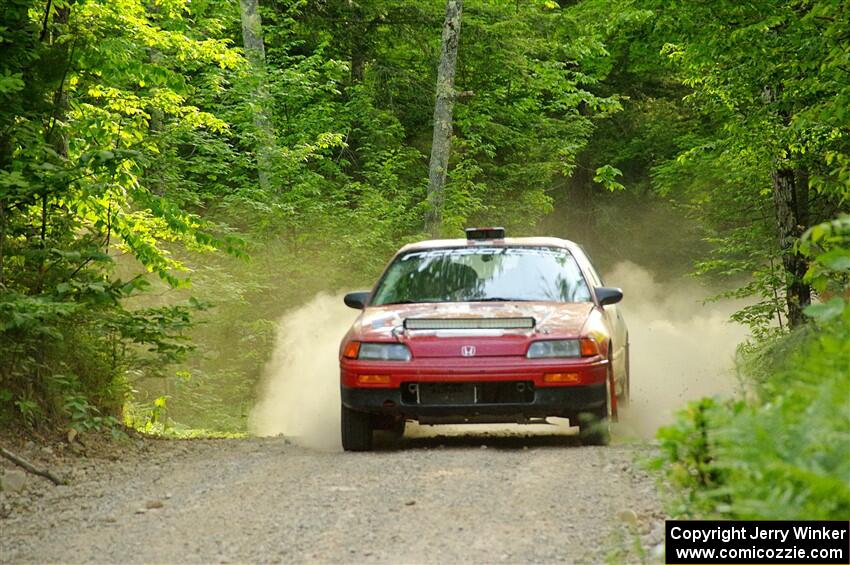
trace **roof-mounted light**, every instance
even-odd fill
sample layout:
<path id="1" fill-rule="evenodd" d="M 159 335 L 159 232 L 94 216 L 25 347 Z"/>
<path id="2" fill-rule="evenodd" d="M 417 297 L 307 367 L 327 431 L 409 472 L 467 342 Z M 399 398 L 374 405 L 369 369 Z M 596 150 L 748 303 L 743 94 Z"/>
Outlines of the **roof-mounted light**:
<path id="1" fill-rule="evenodd" d="M 465 231 L 467 240 L 478 240 L 501 239 L 505 239 L 505 231 L 504 227 L 486 227 L 484 228 L 466 228 Z"/>

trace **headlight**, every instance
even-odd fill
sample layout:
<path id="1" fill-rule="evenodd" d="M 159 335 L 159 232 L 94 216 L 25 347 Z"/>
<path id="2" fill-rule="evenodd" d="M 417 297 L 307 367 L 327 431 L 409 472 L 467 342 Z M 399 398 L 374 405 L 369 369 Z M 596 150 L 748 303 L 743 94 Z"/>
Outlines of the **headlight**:
<path id="1" fill-rule="evenodd" d="M 596 341 L 590 338 L 583 338 L 579 339 L 555 340 L 537 341 L 532 343 L 527 354 L 528 358 L 571 357 L 589 357 L 599 354 L 599 347 Z"/>
<path id="2" fill-rule="evenodd" d="M 361 343 L 357 358 L 361 360 L 403 361 L 410 361 L 411 354 L 407 346 L 403 344 L 393 343 Z"/>
<path id="3" fill-rule="evenodd" d="M 557 340 L 537 341 L 532 343 L 528 350 L 527 357 L 532 358 L 561 357 L 581 357 L 581 351 L 580 343 L 578 339 L 572 339 L 568 340 Z"/>

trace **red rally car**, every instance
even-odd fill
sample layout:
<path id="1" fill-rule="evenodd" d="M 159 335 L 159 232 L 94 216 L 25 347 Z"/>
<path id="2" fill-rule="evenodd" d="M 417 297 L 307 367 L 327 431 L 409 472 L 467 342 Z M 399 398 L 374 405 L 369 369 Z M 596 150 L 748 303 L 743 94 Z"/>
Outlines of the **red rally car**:
<path id="1" fill-rule="evenodd" d="M 433 240 L 407 245 L 396 254 L 372 290 L 346 294 L 346 305 L 363 310 L 344 338 L 340 346 L 342 446 L 349 451 L 371 450 L 374 429 L 386 429 L 401 434 L 408 419 L 427 424 L 542 422 L 546 417 L 565 417 L 578 426 L 583 444 L 608 444 L 611 420 L 616 419 L 618 405 L 627 402 L 629 393 L 628 332 L 617 305 L 623 297 L 621 289 L 605 287 L 582 248 L 571 241 L 548 237 L 506 238 L 502 228 L 470 228 L 465 239 Z"/>

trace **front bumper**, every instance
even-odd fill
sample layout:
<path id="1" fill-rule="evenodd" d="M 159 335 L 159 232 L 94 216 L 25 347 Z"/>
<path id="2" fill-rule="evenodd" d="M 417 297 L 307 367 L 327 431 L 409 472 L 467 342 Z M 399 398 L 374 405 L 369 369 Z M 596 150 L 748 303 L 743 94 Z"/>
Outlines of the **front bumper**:
<path id="1" fill-rule="evenodd" d="M 467 358 L 457 357 L 433 358 L 415 358 L 408 362 L 354 360 L 342 358 L 340 364 L 342 386 L 354 388 L 397 388 L 406 383 L 418 382 L 531 381 L 535 387 L 564 386 L 571 387 L 605 383 L 609 361 L 601 356 L 586 358 L 560 358 L 528 359 L 524 357 L 494 357 Z M 546 382 L 545 375 L 554 373 L 572 373 L 576 375 L 575 382 L 558 384 Z M 357 381 L 359 375 L 385 375 L 389 381 L 382 384 L 364 384 Z"/>
<path id="2" fill-rule="evenodd" d="M 606 400 L 606 387 L 603 383 L 583 386 L 533 388 L 533 399 L 529 402 L 482 404 L 467 403 L 461 404 L 420 404 L 407 402 L 400 388 L 363 388 L 341 387 L 342 402 L 346 407 L 358 411 L 416 420 L 422 423 L 480 423 L 523 422 L 532 418 L 559 417 L 569 418 L 574 421 L 581 412 L 598 412 L 604 408 Z"/>
<path id="3" fill-rule="evenodd" d="M 604 409 L 606 398 L 605 380 L 608 373 L 608 360 L 598 356 L 593 358 L 529 360 L 523 357 L 453 358 L 414 359 L 410 362 L 378 362 L 341 359 L 341 395 L 343 404 L 353 410 L 405 418 L 427 423 L 498 422 L 521 422 L 531 418 L 556 417 L 574 418 L 581 412 L 597 412 Z M 481 385 L 483 390 L 495 383 L 525 383 L 530 392 L 507 402 L 483 401 L 478 398 L 457 403 L 445 402 L 434 404 L 414 400 L 409 392 L 411 383 L 426 386 L 433 383 L 466 383 L 470 386 Z M 546 382 L 545 375 L 552 373 L 570 373 L 576 376 L 572 383 Z M 359 375 L 386 375 L 390 381 L 382 384 L 363 384 L 358 381 Z"/>

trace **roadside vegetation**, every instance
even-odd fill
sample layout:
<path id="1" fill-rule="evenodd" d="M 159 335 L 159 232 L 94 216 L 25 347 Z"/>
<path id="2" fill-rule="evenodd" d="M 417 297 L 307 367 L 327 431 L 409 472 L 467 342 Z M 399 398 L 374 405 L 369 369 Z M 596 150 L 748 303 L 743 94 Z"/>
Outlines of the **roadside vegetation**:
<path id="1" fill-rule="evenodd" d="M 743 355 L 741 375 L 752 391 L 747 399 L 722 401 L 707 399 L 693 403 L 680 414 L 675 424 L 662 429 L 659 434 L 662 454 L 656 461 L 671 486 L 671 510 L 679 516 L 761 520 L 819 519 L 844 520 L 850 513 L 850 413 L 848 409 L 850 353 L 850 312 L 846 310 L 835 318 L 759 345 Z"/>
<path id="2" fill-rule="evenodd" d="M 805 278 L 824 300 L 803 310 L 809 321 L 787 332 L 777 332 L 739 346 L 737 370 L 743 396 L 732 399 L 707 398 L 691 403 L 678 414 L 674 423 L 659 430 L 660 454 L 651 463 L 667 485 L 668 509 L 673 515 L 691 518 L 748 519 L 775 520 L 810 519 L 844 520 L 850 513 L 850 310 L 847 299 L 847 248 L 850 237 L 850 216 L 844 215 L 835 221 L 821 224 L 807 231 L 797 246 L 811 262 Z"/>
<path id="3" fill-rule="evenodd" d="M 0 12 L 0 426 L 90 429 L 128 425 L 154 433 L 191 434 L 191 428 L 243 433 L 258 379 L 273 347 L 277 317 L 319 291 L 367 285 L 399 244 L 433 235 L 458 236 L 465 225 L 500 224 L 513 234 L 548 233 L 584 241 L 602 269 L 625 257 L 673 277 L 692 272 L 749 302 L 733 318 L 751 328 L 752 340 L 741 347 L 739 369 L 747 394 L 736 401 L 705 400 L 690 407 L 661 436 L 664 455 L 658 466 L 677 488 L 677 513 L 749 517 L 847 517 L 850 477 L 850 306 L 850 49 L 850 4 L 845 0 L 670 1 L 580 0 L 471 1 L 463 3 L 454 83 L 451 150 L 446 183 L 437 199 L 429 176 L 432 123 L 446 1 L 177 0 L 5 0 Z"/>

